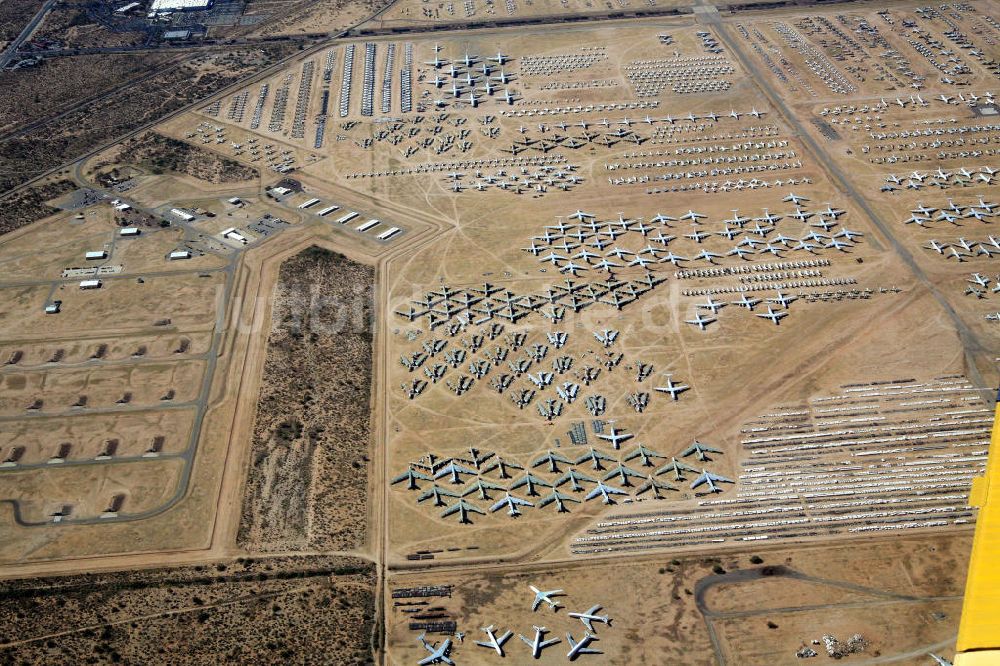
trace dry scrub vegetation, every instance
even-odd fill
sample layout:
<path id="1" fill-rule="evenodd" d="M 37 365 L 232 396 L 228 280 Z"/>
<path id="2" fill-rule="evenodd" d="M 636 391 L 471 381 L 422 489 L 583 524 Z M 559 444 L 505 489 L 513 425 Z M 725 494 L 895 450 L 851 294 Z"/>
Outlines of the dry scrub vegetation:
<path id="1" fill-rule="evenodd" d="M 41 7 L 45 0 L 7 0 L 0 3 L 0 44 L 12 41 L 24 28 L 32 17 Z"/>
<path id="2" fill-rule="evenodd" d="M 8 190 L 58 165 L 81 156 L 115 138 L 139 128 L 260 70 L 292 52 L 296 47 L 291 44 L 274 44 L 265 46 L 193 56 L 178 66 L 170 68 L 130 86 L 123 94 L 102 97 L 16 136 L 0 140 L 0 192 Z"/>
<path id="3" fill-rule="evenodd" d="M 256 178 L 259 174 L 257 170 L 233 160 L 177 139 L 165 136 L 151 131 L 124 142 L 109 163 L 118 164 L 130 164 L 147 170 L 155 174 L 170 172 L 185 174 L 200 180 L 216 184 L 246 181 Z M 94 165 L 98 168 L 105 165 Z"/>
<path id="4" fill-rule="evenodd" d="M 4 198 L 0 198 L 0 209 L 4 210 L 4 214 L 0 219 L 0 235 L 8 233 L 57 212 L 56 208 L 49 206 L 45 202 L 76 189 L 76 184 L 66 179 L 22 188 Z"/>
<path id="5" fill-rule="evenodd" d="M 366 526 L 371 379 L 373 267 L 353 262 L 340 254 L 312 247 L 282 264 L 274 298 L 272 323 L 254 429 L 248 485 L 244 501 L 239 541 L 248 550 L 345 550 L 357 547 L 364 541 Z"/>
<path id="6" fill-rule="evenodd" d="M 169 61 L 178 59 L 177 55 L 146 54 L 136 55 L 104 54 L 50 58 L 35 66 L 21 69 L 0 71 L 0 89 L 6 93 L 0 97 L 0 133 L 10 133 L 51 117 L 75 105 L 157 70 Z M 127 86 L 121 96 L 127 101 L 129 93 Z"/>
<path id="7" fill-rule="evenodd" d="M 0 664 L 170 663 L 175 664 L 247 663 L 252 664 L 370 664 L 375 573 L 370 563 L 353 558 L 314 556 L 239 560 L 215 565 L 11 581 L 0 584 Z"/>

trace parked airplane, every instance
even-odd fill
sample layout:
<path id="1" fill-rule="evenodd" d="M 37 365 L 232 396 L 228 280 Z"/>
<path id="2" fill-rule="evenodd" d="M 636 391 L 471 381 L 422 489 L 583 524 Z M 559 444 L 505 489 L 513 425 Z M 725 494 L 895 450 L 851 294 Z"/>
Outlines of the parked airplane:
<path id="1" fill-rule="evenodd" d="M 490 507 L 490 512 L 494 513 L 502 508 L 507 507 L 509 516 L 515 517 L 521 514 L 517 506 L 533 507 L 534 504 L 526 500 L 507 494 L 497 502 Z"/>
<path id="2" fill-rule="evenodd" d="M 611 499 L 611 495 L 629 495 L 626 491 L 610 486 L 605 485 L 602 481 L 598 481 L 596 487 L 585 496 L 585 501 L 588 501 L 600 495 L 604 504 L 614 504 L 613 500 Z"/>
<path id="3" fill-rule="evenodd" d="M 538 501 L 538 508 L 542 508 L 555 502 L 558 513 L 565 513 L 569 511 L 565 506 L 566 501 L 567 502 L 579 503 L 581 501 L 579 500 L 554 490 L 550 493 Z"/>
<path id="4" fill-rule="evenodd" d="M 716 319 L 712 318 L 703 318 L 700 313 L 696 313 L 694 319 L 686 320 L 685 319 L 685 323 L 687 323 L 698 326 L 700 330 L 705 330 L 708 325 L 716 321 Z"/>
<path id="5" fill-rule="evenodd" d="M 776 325 L 780 325 L 780 320 L 787 315 L 787 311 L 781 310 L 775 311 L 769 305 L 766 313 L 757 313 L 756 316 L 768 319 Z"/>
<path id="6" fill-rule="evenodd" d="M 476 645 L 490 649 L 495 650 L 500 657 L 505 657 L 505 653 L 503 647 L 504 643 L 514 634 L 509 630 L 500 635 L 496 635 L 493 624 L 481 629 L 487 634 L 487 641 L 476 641 Z"/>
<path id="7" fill-rule="evenodd" d="M 532 605 L 532 610 L 534 613 L 543 602 L 549 605 L 553 611 L 557 610 L 562 605 L 553 600 L 552 597 L 557 596 L 564 596 L 564 590 L 560 589 L 545 591 L 540 590 L 532 584 L 528 586 L 535 595 Z"/>
<path id="8" fill-rule="evenodd" d="M 571 634 L 567 633 L 567 639 L 571 647 L 570 651 L 566 655 L 569 661 L 575 661 L 579 655 L 586 654 L 604 654 L 600 651 L 587 646 L 592 642 L 598 640 L 594 635 L 587 633 L 577 643 L 573 638 Z"/>
<path id="9" fill-rule="evenodd" d="M 714 474 L 706 470 L 702 470 L 702 472 L 691 485 L 691 489 L 707 484 L 710 492 L 721 492 L 721 489 L 715 484 L 720 482 L 730 483 L 734 483 L 734 481 L 723 476 Z"/>
<path id="10" fill-rule="evenodd" d="M 531 648 L 533 659 L 540 659 L 541 651 L 545 648 L 560 642 L 560 638 L 554 638 L 547 640 L 542 640 L 543 635 L 548 631 L 545 627 L 534 626 L 535 634 L 533 641 L 519 634 L 520 639 Z"/>
<path id="11" fill-rule="evenodd" d="M 411 466 L 407 471 L 395 477 L 391 480 L 391 484 L 395 484 L 407 480 L 407 489 L 410 490 L 419 489 L 419 487 L 416 483 L 416 479 L 430 481 L 431 477 L 425 475 L 419 472 L 416 472 Z"/>
<path id="12" fill-rule="evenodd" d="M 440 514 L 442 518 L 459 513 L 459 523 L 468 524 L 472 522 L 468 517 L 469 512 L 485 515 L 485 512 L 473 504 L 468 503 L 463 499 L 460 500 Z"/>
<path id="13" fill-rule="evenodd" d="M 453 665 L 454 661 L 450 659 L 448 655 L 451 649 L 451 639 L 449 638 L 444 641 L 440 647 L 436 647 L 436 643 L 428 643 L 425 639 L 425 633 L 422 633 L 417 639 L 427 651 L 432 653 L 418 662 L 418 666 L 424 666 L 432 664 L 441 663 Z"/>
<path id="14" fill-rule="evenodd" d="M 606 434 L 602 433 L 597 435 L 598 438 L 603 439 L 612 443 L 613 446 L 617 451 L 620 447 L 621 443 L 630 439 L 635 435 L 622 431 L 618 431 L 612 424 L 610 434 Z"/>
<path id="15" fill-rule="evenodd" d="M 697 472 L 698 470 L 672 457 L 670 462 L 655 471 L 655 475 L 659 475 L 669 471 L 673 472 L 675 480 L 684 480 L 684 471 L 691 472 Z"/>
<path id="16" fill-rule="evenodd" d="M 679 454 L 684 457 L 694 454 L 700 462 L 712 459 L 706 454 L 713 453 L 722 453 L 722 451 L 703 444 L 696 440 Z"/>
<path id="17" fill-rule="evenodd" d="M 598 604 L 593 606 L 585 612 L 571 612 L 567 615 L 573 618 L 580 619 L 590 633 L 595 632 L 592 622 L 600 622 L 610 627 L 612 620 L 609 616 L 605 615 L 601 616 L 595 614 L 602 609 L 602 605 Z"/>
<path id="18" fill-rule="evenodd" d="M 654 390 L 663 393 L 669 393 L 672 399 L 676 402 L 679 398 L 679 394 L 689 389 L 689 386 L 674 382 L 670 377 L 668 377 L 665 386 L 654 387 Z"/>

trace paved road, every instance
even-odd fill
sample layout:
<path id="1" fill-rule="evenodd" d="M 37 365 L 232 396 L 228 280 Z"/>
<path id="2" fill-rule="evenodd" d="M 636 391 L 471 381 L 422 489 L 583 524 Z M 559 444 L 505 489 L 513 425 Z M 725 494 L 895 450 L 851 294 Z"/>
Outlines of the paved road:
<path id="1" fill-rule="evenodd" d="M 834 185 L 851 199 L 865 214 L 921 285 L 931 293 L 951 320 L 957 331 L 966 354 L 966 371 L 970 379 L 977 387 L 991 390 L 989 399 L 993 399 L 992 387 L 987 385 L 975 362 L 977 357 L 987 353 L 988 349 L 958 314 L 946 298 L 929 279 L 907 248 L 896 238 L 889 225 L 885 223 L 853 185 L 830 154 L 823 148 L 805 128 L 771 84 L 767 74 L 758 67 L 757 60 L 743 49 L 742 41 L 733 37 L 715 8 L 703 0 L 696 0 L 695 12 L 701 21 L 715 30 L 724 44 L 737 58 L 773 106 L 794 130 L 798 138 L 803 141 L 830 176 Z"/>
<path id="2" fill-rule="evenodd" d="M 26 41 L 40 24 L 49 11 L 57 4 L 57 0 L 47 0 L 42 7 L 29 22 L 17 37 L 8 46 L 0 56 L 0 69 L 4 68 L 12 61 L 21 45 Z"/>

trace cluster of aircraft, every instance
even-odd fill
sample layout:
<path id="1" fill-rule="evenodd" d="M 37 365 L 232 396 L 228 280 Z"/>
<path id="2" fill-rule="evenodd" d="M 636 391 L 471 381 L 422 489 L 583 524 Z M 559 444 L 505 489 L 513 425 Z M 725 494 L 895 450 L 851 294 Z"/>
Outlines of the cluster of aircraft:
<path id="1" fill-rule="evenodd" d="M 506 87 L 515 77 L 505 71 L 504 65 L 512 61 L 511 57 L 500 52 L 493 56 L 482 58 L 467 52 L 463 57 L 450 61 L 439 56 L 441 45 L 435 45 L 435 57 L 426 63 L 434 69 L 434 78 L 428 81 L 438 90 L 444 90 L 451 98 L 438 98 L 433 100 L 434 106 L 439 108 L 447 106 L 452 102 L 464 102 L 476 108 L 482 101 L 498 95 L 508 106 L 520 98 L 517 93 Z M 484 95 L 476 95 L 480 91 Z"/>
<path id="2" fill-rule="evenodd" d="M 986 201 L 981 196 L 976 204 L 955 204 L 951 198 L 947 199 L 947 204 L 939 208 L 925 206 L 922 202 L 910 211 L 910 217 L 903 220 L 903 224 L 915 224 L 924 228 L 934 222 L 946 222 L 958 226 L 963 219 L 975 219 L 981 222 L 987 223 L 987 218 L 996 216 L 998 212 L 998 204 Z M 957 252 L 952 256 L 957 258 Z"/>
<path id="3" fill-rule="evenodd" d="M 585 611 L 567 613 L 568 617 L 579 620 L 585 629 L 583 636 L 578 640 L 574 638 L 571 632 L 566 632 L 566 641 L 569 647 L 566 657 L 568 661 L 575 661 L 580 657 L 586 655 L 599 655 L 604 653 L 590 645 L 598 639 L 595 623 L 603 624 L 610 629 L 613 620 L 608 614 L 602 615 L 598 614 L 604 607 L 600 604 L 595 604 Z M 455 664 L 450 655 L 453 645 L 450 636 L 439 646 L 435 643 L 428 642 L 424 633 L 416 639 L 429 654 L 418 661 L 418 666 L 427 666 L 440 663 L 451 665 Z M 561 642 L 559 637 L 545 638 L 551 631 L 544 626 L 534 625 L 531 637 L 518 633 L 519 638 L 528 647 L 532 659 L 539 659 L 544 650 Z M 476 646 L 493 651 L 503 659 L 507 656 L 505 645 L 515 632 L 508 630 L 499 633 L 493 624 L 480 629 L 485 635 L 485 640 L 475 641 Z M 541 590 L 534 585 L 528 585 L 534 596 L 531 603 L 531 611 L 535 614 L 544 603 L 553 613 L 564 606 L 555 598 L 565 596 L 563 589 Z M 458 633 L 455 637 L 464 643 L 464 634 Z"/>
<path id="4" fill-rule="evenodd" d="M 527 167 L 522 167 L 519 173 L 500 168 L 493 173 L 484 173 L 480 170 L 475 171 L 473 180 L 466 181 L 467 172 L 450 172 L 445 179 L 448 189 L 456 193 L 468 190 L 486 191 L 492 188 L 515 194 L 521 194 L 527 191 L 543 194 L 551 187 L 567 192 L 584 180 L 575 173 L 579 166 L 570 164 L 561 164 L 557 165 L 541 165 L 531 173 Z"/>
<path id="5" fill-rule="evenodd" d="M 934 186 L 942 189 L 955 186 L 986 185 L 992 184 L 997 170 L 987 166 L 982 166 L 975 170 L 971 170 L 966 167 L 961 167 L 952 171 L 939 168 L 937 170 L 928 172 L 914 171 L 907 175 L 890 174 L 885 178 L 886 184 L 881 189 L 885 191 L 892 191 L 900 187 L 907 189 L 920 190 L 926 187 Z"/>
<path id="6" fill-rule="evenodd" d="M 639 444 L 620 458 L 590 446 L 581 456 L 549 450 L 524 465 L 494 453 L 471 448 L 468 456 L 441 458 L 431 454 L 409 464 L 407 470 L 391 479 L 391 485 L 404 484 L 407 491 L 420 491 L 416 501 L 421 504 L 431 499 L 431 505 L 441 509 L 440 518 L 456 517 L 460 524 L 472 524 L 471 514 L 486 515 L 504 510 L 511 519 L 520 516 L 524 509 L 554 507 L 558 513 L 569 513 L 569 505 L 584 502 L 599 499 L 606 505 L 614 504 L 616 497 L 628 498 L 646 495 L 659 499 L 676 487 L 659 479 L 664 475 L 672 475 L 672 481 L 686 481 L 689 474 L 696 476 L 690 484 L 691 491 L 703 487 L 709 493 L 722 492 L 720 484 L 733 483 L 732 479 L 686 464 L 682 459 L 692 457 L 703 465 L 712 462 L 713 456 L 722 452 L 697 440 L 674 456 L 666 456 Z M 598 438 L 608 442 L 617 450 L 634 435 L 611 426 L 610 432 L 597 434 Z"/>
<path id="7" fill-rule="evenodd" d="M 989 234 L 985 240 L 971 240 L 964 237 L 959 237 L 951 241 L 940 241 L 932 238 L 924 247 L 941 255 L 948 259 L 954 259 L 959 262 L 963 262 L 974 257 L 984 256 L 988 258 L 1000 254 L 1000 239 Z"/>
<path id="8" fill-rule="evenodd" d="M 992 278 L 977 272 L 970 275 L 970 278 L 966 281 L 969 285 L 966 289 L 965 294 L 974 296 L 980 299 L 984 299 L 990 293 L 1000 293 L 1000 275 Z"/>

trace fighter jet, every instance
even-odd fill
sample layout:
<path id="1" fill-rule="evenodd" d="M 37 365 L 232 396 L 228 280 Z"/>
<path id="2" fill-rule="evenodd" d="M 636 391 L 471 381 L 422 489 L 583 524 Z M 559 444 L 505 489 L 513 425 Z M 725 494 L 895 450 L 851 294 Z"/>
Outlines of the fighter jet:
<path id="1" fill-rule="evenodd" d="M 523 635 L 519 635 L 520 639 L 531 648 L 533 659 L 539 659 L 542 649 L 560 642 L 560 638 L 555 638 L 547 640 L 542 640 L 542 636 L 548 631 L 545 627 L 534 626 L 535 635 L 533 640 L 527 638 Z"/>
<path id="2" fill-rule="evenodd" d="M 654 387 L 654 390 L 663 393 L 669 393 L 672 399 L 676 402 L 679 398 L 679 394 L 689 389 L 691 387 L 679 383 L 675 383 L 672 379 L 668 377 L 665 386 Z"/>
<path id="3" fill-rule="evenodd" d="M 497 636 L 493 625 L 481 629 L 487 634 L 487 641 L 476 641 L 476 645 L 493 650 L 501 657 L 505 657 L 505 653 L 503 647 L 504 643 L 513 635 L 512 631 L 508 630 L 501 635 Z"/>
<path id="4" fill-rule="evenodd" d="M 425 633 L 422 633 L 417 639 L 421 644 L 430 654 L 430 655 L 418 661 L 418 666 L 426 666 L 432 664 L 441 663 L 453 665 L 454 661 L 450 659 L 448 655 L 451 649 L 451 638 L 446 639 L 440 647 L 436 647 L 436 643 L 428 643 L 425 639 Z"/>
<path id="5" fill-rule="evenodd" d="M 592 622 L 600 622 L 610 627 L 612 620 L 608 615 L 600 616 L 595 614 L 602 609 L 602 605 L 598 604 L 593 606 L 585 612 L 571 612 L 567 615 L 573 618 L 580 619 L 582 623 L 586 626 L 588 632 L 595 632 Z"/>
<path id="6" fill-rule="evenodd" d="M 549 605 L 553 611 L 557 610 L 562 605 L 555 601 L 550 597 L 559 596 L 564 596 L 564 590 L 560 589 L 545 591 L 540 590 L 532 584 L 528 586 L 535 595 L 532 605 L 532 610 L 534 613 L 543 602 Z"/>
<path id="7" fill-rule="evenodd" d="M 702 472 L 696 480 L 691 485 L 691 489 L 707 484 L 710 492 L 721 492 L 721 489 L 715 483 L 734 483 L 734 481 L 728 478 L 714 474 L 706 470 L 702 470 Z"/>

